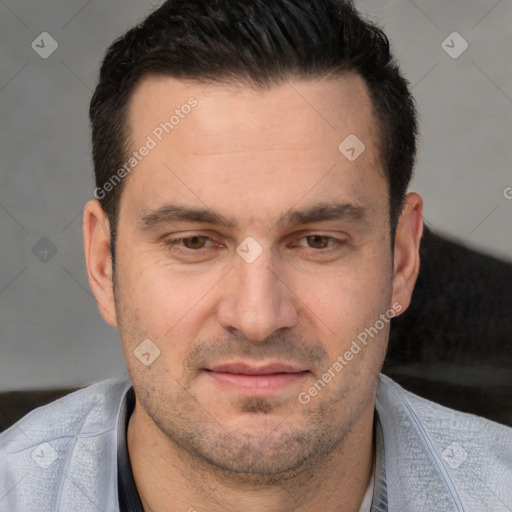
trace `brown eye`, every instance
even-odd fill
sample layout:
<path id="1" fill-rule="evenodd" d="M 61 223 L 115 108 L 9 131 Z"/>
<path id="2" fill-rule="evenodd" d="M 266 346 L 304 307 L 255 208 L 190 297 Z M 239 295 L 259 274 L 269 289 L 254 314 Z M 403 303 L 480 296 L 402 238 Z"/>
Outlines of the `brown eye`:
<path id="1" fill-rule="evenodd" d="M 328 247 L 329 246 L 330 238 L 325 236 L 317 235 L 312 235 L 306 237 L 307 242 L 310 247 L 317 249 L 323 249 Z"/>
<path id="2" fill-rule="evenodd" d="M 205 247 L 206 243 L 209 239 L 209 237 L 205 236 L 194 236 L 192 237 L 184 238 L 183 237 L 182 242 L 185 247 L 189 249 L 201 249 Z"/>

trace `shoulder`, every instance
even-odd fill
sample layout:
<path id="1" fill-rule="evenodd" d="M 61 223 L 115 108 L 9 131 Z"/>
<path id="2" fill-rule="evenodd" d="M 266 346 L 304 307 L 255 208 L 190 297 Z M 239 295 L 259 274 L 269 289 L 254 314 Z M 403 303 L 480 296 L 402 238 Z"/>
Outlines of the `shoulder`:
<path id="1" fill-rule="evenodd" d="M 117 381 L 113 379 L 101 382 L 75 392 L 45 406 L 34 410 L 0 435 L 0 511 L 35 510 L 39 512 L 53 509 L 55 500 L 66 500 L 72 491 L 74 472 L 81 482 L 87 481 L 91 489 L 105 482 L 116 467 L 115 450 L 117 435 L 117 420 L 122 400 L 131 384 L 128 378 Z M 79 503 L 81 498 L 74 500 Z"/>
<path id="2" fill-rule="evenodd" d="M 385 440 L 386 458 L 391 457 L 393 461 L 392 470 L 399 474 L 403 471 L 413 480 L 435 482 L 435 486 L 444 489 L 454 504 L 462 510 L 499 510 L 502 505 L 512 506 L 512 428 L 483 418 L 444 407 L 407 391 L 387 377 L 381 375 L 377 400 L 377 409 Z M 407 461 L 408 468 L 399 468 L 402 462 Z"/>
<path id="3" fill-rule="evenodd" d="M 405 414 L 412 422 L 422 426 L 429 435 L 443 439 L 450 439 L 454 436 L 461 440 L 470 440 L 473 444 L 483 443 L 491 448 L 504 443 L 508 449 L 512 450 L 512 428 L 478 416 L 454 410 L 424 398 L 404 389 L 398 384 L 387 377 L 382 375 L 380 379 L 378 396 L 381 402 L 387 404 L 389 409 L 399 413 L 399 415 Z M 488 436 L 492 433 L 493 437 Z"/>
<path id="4" fill-rule="evenodd" d="M 14 444 L 18 446 L 39 441 L 49 442 L 55 439 L 59 439 L 63 436 L 78 435 L 104 428 L 109 422 L 110 417 L 120 403 L 121 398 L 129 387 L 129 381 L 125 379 L 120 380 L 110 379 L 89 386 L 67 395 L 49 404 L 32 411 L 0 435 L 0 450 L 5 450 L 8 445 Z"/>

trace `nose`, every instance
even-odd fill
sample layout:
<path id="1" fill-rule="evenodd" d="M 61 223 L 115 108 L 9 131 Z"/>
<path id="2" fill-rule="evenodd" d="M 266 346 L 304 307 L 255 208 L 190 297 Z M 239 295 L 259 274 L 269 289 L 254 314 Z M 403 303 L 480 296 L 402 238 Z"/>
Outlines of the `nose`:
<path id="1" fill-rule="evenodd" d="M 275 331 L 296 326 L 298 319 L 298 301 L 285 281 L 285 277 L 279 274 L 278 267 L 273 263 L 270 251 L 264 251 L 255 262 L 248 263 L 237 256 L 234 269 L 230 272 L 224 285 L 223 295 L 217 311 L 218 321 L 223 328 L 232 332 L 237 331 L 248 339 L 254 342 L 262 342 Z"/>

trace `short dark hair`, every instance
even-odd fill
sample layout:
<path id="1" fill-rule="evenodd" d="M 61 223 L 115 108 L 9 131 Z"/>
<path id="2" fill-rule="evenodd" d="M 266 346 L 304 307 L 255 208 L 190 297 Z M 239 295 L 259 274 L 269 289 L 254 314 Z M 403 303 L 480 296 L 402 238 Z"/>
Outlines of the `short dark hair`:
<path id="1" fill-rule="evenodd" d="M 368 89 L 379 131 L 379 150 L 388 184 L 390 225 L 393 239 L 414 165 L 416 151 L 417 117 L 413 98 L 395 60 L 391 57 L 388 38 L 378 27 L 361 17 L 350 0 L 168 0 L 141 23 L 116 40 L 108 50 L 102 64 L 99 83 L 91 100 L 90 111 L 96 190 L 101 190 L 125 163 L 130 146 L 127 106 L 135 86 L 147 75 L 161 75 L 204 82 L 234 81 L 260 88 L 271 87 L 291 78 L 319 78 L 353 72 L 362 77 Z M 99 198 L 110 222 L 114 246 L 123 181 Z"/>

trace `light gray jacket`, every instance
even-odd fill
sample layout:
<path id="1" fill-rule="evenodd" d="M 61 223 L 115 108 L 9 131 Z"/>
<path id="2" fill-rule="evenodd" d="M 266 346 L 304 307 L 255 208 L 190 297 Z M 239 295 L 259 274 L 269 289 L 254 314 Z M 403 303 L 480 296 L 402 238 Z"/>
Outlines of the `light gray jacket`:
<path id="1" fill-rule="evenodd" d="M 376 404 L 380 427 L 378 431 L 376 482 L 372 512 L 511 512 L 512 508 L 512 429 L 484 419 L 445 408 L 406 391 L 387 377 L 381 375 Z M 76 392 L 31 413 L 0 435 L 0 512 L 119 512 L 117 490 L 117 451 L 118 421 L 122 401 L 131 384 L 125 377 L 122 381 L 108 380 Z"/>

